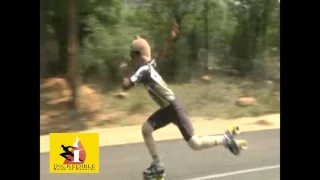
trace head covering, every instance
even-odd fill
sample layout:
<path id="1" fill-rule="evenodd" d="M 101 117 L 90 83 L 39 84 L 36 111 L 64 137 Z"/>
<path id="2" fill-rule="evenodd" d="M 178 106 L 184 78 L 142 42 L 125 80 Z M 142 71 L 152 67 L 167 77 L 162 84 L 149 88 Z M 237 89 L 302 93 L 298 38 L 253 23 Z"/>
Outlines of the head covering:
<path id="1" fill-rule="evenodd" d="M 143 38 L 141 38 L 138 34 L 132 42 L 131 45 L 131 51 L 136 51 L 140 53 L 142 57 L 143 57 L 148 60 L 151 60 L 151 49 L 149 43 Z"/>

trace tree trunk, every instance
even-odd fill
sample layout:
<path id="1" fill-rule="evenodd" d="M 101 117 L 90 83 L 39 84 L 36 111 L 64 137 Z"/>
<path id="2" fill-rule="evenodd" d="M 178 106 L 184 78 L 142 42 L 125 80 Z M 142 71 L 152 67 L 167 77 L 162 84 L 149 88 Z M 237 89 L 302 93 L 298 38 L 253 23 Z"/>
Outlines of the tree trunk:
<path id="1" fill-rule="evenodd" d="M 208 73 L 209 67 L 208 68 L 209 60 L 209 36 L 208 21 L 208 17 L 209 7 L 208 0 L 205 0 L 204 3 L 204 26 L 205 44 L 204 44 L 206 51 L 205 68 L 204 66 L 205 73 Z"/>
<path id="2" fill-rule="evenodd" d="M 76 0 L 68 0 L 68 50 L 67 48 L 68 56 L 68 74 L 70 85 L 72 92 L 72 98 L 70 106 L 71 110 L 77 110 L 78 104 L 78 99 L 77 74 L 77 62 L 76 58 L 77 50 L 77 29 L 76 4 Z"/>

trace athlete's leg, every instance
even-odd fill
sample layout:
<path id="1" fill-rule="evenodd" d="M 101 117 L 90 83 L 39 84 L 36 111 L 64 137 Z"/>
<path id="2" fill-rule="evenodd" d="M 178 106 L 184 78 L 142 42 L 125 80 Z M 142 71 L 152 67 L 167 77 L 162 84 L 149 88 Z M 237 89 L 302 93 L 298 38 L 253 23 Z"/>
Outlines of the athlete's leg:
<path id="1" fill-rule="evenodd" d="M 142 132 L 144 140 L 144 141 L 149 152 L 154 162 L 155 161 L 159 161 L 159 159 L 155 143 L 152 134 L 154 130 L 152 126 L 151 126 L 149 122 L 145 122 L 142 126 Z"/>
<path id="2" fill-rule="evenodd" d="M 201 136 L 193 135 L 187 142 L 190 148 L 191 148 L 194 150 L 200 150 L 213 147 L 213 146 L 224 145 L 225 145 L 226 141 L 226 140 L 225 136 L 221 135 L 207 136 Z"/>
<path id="3" fill-rule="evenodd" d="M 196 135 L 192 124 L 185 110 L 179 100 L 176 100 L 172 105 L 173 109 L 172 110 L 172 116 L 174 124 L 176 124 L 191 149 L 196 150 L 200 150 L 212 147 L 219 145 L 225 145 L 226 141 L 226 137 L 224 135 L 206 136 L 200 136 Z"/>
<path id="4" fill-rule="evenodd" d="M 154 139 L 152 135 L 153 131 L 154 131 L 165 126 L 171 122 L 168 113 L 169 108 L 167 107 L 161 109 L 157 111 L 151 116 L 149 118 L 143 125 L 142 128 L 142 134 L 147 148 L 153 160 L 150 167 L 147 168 L 143 173 L 145 177 L 150 177 L 150 178 L 155 176 L 164 174 L 164 168 L 160 161 L 155 144 L 155 143 Z"/>
<path id="5" fill-rule="evenodd" d="M 149 152 L 154 161 L 159 161 L 159 157 L 157 152 L 153 136 L 152 135 L 153 131 L 154 131 L 163 127 L 167 125 L 171 122 L 170 117 L 169 115 L 168 117 L 168 112 L 169 108 L 167 107 L 160 109 L 150 116 L 147 121 L 143 124 L 142 129 L 142 136 L 143 134 L 144 141 Z"/>
<path id="6" fill-rule="evenodd" d="M 222 145 L 229 149 L 234 155 L 238 155 L 240 151 L 233 136 L 232 136 L 230 132 L 227 132 L 222 135 L 215 135 L 199 136 L 195 135 L 195 134 L 190 137 L 188 134 L 185 139 L 187 142 L 190 148 L 191 148 L 196 151 L 205 149 L 220 145 Z M 189 136 L 190 138 L 188 139 Z"/>

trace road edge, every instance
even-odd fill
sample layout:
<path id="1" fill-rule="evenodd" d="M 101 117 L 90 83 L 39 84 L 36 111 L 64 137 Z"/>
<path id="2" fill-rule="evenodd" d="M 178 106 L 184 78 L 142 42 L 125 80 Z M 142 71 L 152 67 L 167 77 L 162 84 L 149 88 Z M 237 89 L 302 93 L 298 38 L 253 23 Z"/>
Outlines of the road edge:
<path id="1" fill-rule="evenodd" d="M 224 131 L 226 127 L 232 124 L 236 124 L 240 126 L 242 132 L 252 132 L 256 131 L 276 129 L 280 129 L 280 114 L 266 115 L 268 116 L 253 117 L 247 118 L 249 117 L 240 118 L 232 120 L 225 120 L 219 119 L 211 121 L 200 119 L 195 119 L 193 122 L 194 126 L 197 131 L 197 134 L 201 135 L 205 135 L 209 134 L 212 135 L 216 134 L 220 134 Z M 99 141 L 100 147 L 129 144 L 140 143 L 144 141 L 141 134 L 141 125 L 131 126 L 109 128 L 97 129 L 91 129 L 84 131 L 78 133 L 99 133 Z M 179 131 L 175 126 L 171 124 L 164 128 L 154 132 L 154 137 L 156 141 L 173 140 L 182 139 L 181 135 Z M 44 136 L 40 136 L 40 153 L 44 153 L 49 152 L 50 146 L 49 140 L 50 138 L 48 134 Z"/>

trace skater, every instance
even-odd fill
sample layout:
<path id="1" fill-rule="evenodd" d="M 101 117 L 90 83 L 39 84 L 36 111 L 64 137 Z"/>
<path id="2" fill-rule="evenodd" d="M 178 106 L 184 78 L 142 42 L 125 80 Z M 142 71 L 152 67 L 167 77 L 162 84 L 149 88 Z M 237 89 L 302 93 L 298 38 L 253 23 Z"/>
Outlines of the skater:
<path id="1" fill-rule="evenodd" d="M 222 135 L 212 136 L 197 136 L 190 120 L 183 106 L 172 90 L 168 86 L 156 70 L 156 61 L 161 60 L 164 56 L 170 44 L 175 40 L 179 33 L 179 29 L 177 24 L 173 24 L 171 30 L 171 34 L 168 38 L 162 50 L 156 59 L 152 59 L 150 46 L 146 40 L 138 36 L 132 41 L 130 50 L 131 62 L 136 72 L 132 75 L 129 74 L 127 63 L 121 63 L 120 68 L 119 68 L 123 76 L 123 81 L 122 86 L 125 91 L 128 90 L 138 83 L 142 83 L 151 97 L 160 107 L 160 109 L 150 116 L 142 126 L 142 134 L 147 148 L 153 160 L 150 167 L 143 172 L 145 178 L 150 178 L 164 174 L 164 168 L 160 161 L 159 157 L 152 134 L 156 130 L 162 128 L 170 123 L 174 123 L 180 131 L 184 139 L 192 150 L 201 150 L 219 145 L 223 145 L 231 151 L 234 155 L 238 155 L 240 151 L 232 134 L 228 131 Z"/>
<path id="2" fill-rule="evenodd" d="M 66 152 L 60 154 L 60 156 L 61 156 L 68 160 L 68 161 L 72 161 L 67 157 L 69 155 L 73 157 L 74 157 L 74 154 L 68 149 L 70 148 L 75 149 L 75 147 L 69 146 L 65 147 L 67 146 L 61 145 L 62 149 Z M 79 159 L 82 163 L 84 161 L 80 159 Z"/>

